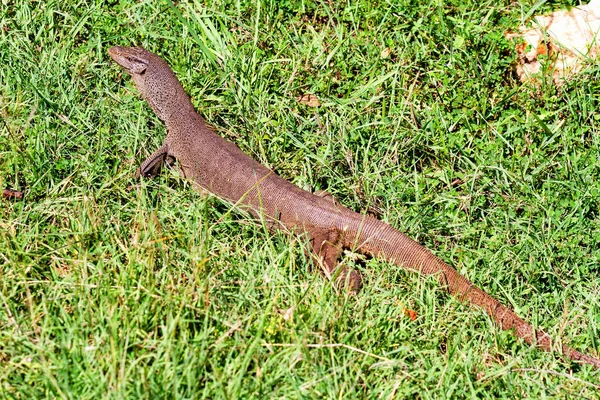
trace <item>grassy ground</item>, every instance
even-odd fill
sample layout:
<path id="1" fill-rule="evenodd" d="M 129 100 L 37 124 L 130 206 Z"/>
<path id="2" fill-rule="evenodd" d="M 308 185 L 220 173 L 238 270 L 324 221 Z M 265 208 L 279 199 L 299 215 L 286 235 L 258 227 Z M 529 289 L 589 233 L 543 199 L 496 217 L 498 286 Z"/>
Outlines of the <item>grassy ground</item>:
<path id="1" fill-rule="evenodd" d="M 166 130 L 105 52 L 111 45 L 143 45 L 167 58 L 199 110 L 227 138 L 283 176 L 308 190 L 326 189 L 355 211 L 371 212 L 416 239 L 531 322 L 583 352 L 600 353 L 600 321 L 600 183 L 598 98 L 600 69 L 594 66 L 559 90 L 545 84 L 539 90 L 519 84 L 513 72 L 514 52 L 502 34 L 518 26 L 535 1 L 399 1 L 315 2 L 297 0 L 252 2 L 218 1 L 213 3 L 132 1 L 3 1 L 0 12 L 0 187 L 24 191 L 24 201 L 0 201 L 0 397 L 28 399 L 46 397 L 75 398 L 394 398 L 598 398 L 600 373 L 530 347 L 507 332 L 500 332 L 483 312 L 458 304 L 436 284 L 372 259 L 360 264 L 345 258 L 364 273 L 366 287 L 356 298 L 337 293 L 319 274 L 313 273 L 301 239 L 268 234 L 263 227 L 216 199 L 199 195 L 172 170 L 153 181 L 134 182 L 131 173 L 162 141 Z M 302 94 L 317 94 L 322 106 L 313 109 L 295 100 Z M 543 11 L 570 2 L 540 6 Z M 408 309 L 417 312 L 414 322 L 406 314 Z"/>

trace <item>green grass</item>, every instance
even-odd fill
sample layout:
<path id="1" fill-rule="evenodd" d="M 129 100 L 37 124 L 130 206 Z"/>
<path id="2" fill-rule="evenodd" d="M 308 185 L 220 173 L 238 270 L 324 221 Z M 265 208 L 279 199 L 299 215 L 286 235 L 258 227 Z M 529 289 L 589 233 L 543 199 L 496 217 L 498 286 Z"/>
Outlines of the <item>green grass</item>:
<path id="1" fill-rule="evenodd" d="M 509 332 L 501 332 L 483 312 L 457 303 L 433 279 L 424 280 L 382 262 L 342 260 L 362 270 L 366 286 L 355 298 L 339 293 L 310 266 L 303 239 L 267 233 L 263 226 L 218 200 L 200 195 L 173 170 L 164 172 L 157 180 L 137 182 L 130 177 L 138 164 L 162 143 L 166 130 L 105 51 L 112 45 L 141 45 L 166 57 L 202 114 L 229 140 L 297 185 L 310 190 L 326 189 L 345 205 L 359 212 L 370 212 L 413 237 L 530 322 L 576 348 L 597 355 L 600 351 L 600 182 L 598 97 L 600 69 L 594 65 L 559 89 L 546 85 L 538 89 L 521 85 L 514 74 L 515 51 L 502 35 L 518 26 L 536 2 L 397 1 L 315 2 L 297 0 L 250 2 L 123 2 L 3 1 L 0 14 L 0 187 L 24 191 L 24 201 L 0 201 L 0 397 L 5 398 L 378 398 L 598 398 L 600 373 L 528 346 Z M 295 99 L 306 93 L 317 94 L 322 106 L 309 109 Z M 554 2 L 536 9 L 544 11 L 574 2 Z M 406 309 L 417 312 L 413 322 L 405 314 Z"/>

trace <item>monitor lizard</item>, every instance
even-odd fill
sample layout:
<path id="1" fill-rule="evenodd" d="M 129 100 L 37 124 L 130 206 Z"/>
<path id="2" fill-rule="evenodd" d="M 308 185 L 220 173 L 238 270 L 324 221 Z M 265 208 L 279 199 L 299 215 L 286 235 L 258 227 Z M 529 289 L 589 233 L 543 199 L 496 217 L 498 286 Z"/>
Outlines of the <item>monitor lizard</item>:
<path id="1" fill-rule="evenodd" d="M 560 350 L 567 358 L 600 368 L 600 360 L 554 341 L 544 332 L 536 330 L 508 308 L 476 286 L 450 266 L 415 241 L 389 225 L 373 217 L 357 213 L 341 205 L 328 194 L 314 194 L 304 190 L 285 180 L 240 150 L 237 146 L 218 135 L 195 110 L 188 96 L 169 65 L 157 55 L 140 47 L 127 47 L 115 46 L 108 50 L 109 56 L 130 75 L 140 93 L 158 117 L 167 125 L 167 136 L 162 146 L 146 159 L 136 171 L 136 176 L 152 177 L 158 174 L 162 164 L 177 161 L 184 178 L 191 180 L 198 189 L 209 192 L 232 203 L 277 228 L 308 235 L 312 252 L 327 276 L 333 278 L 337 284 L 355 292 L 362 286 L 362 279 L 359 273 L 346 267 L 337 268 L 337 261 L 344 249 L 350 249 L 424 275 L 434 275 L 449 292 L 463 302 L 483 308 L 503 330 L 513 330 L 518 337 L 546 351 Z"/>

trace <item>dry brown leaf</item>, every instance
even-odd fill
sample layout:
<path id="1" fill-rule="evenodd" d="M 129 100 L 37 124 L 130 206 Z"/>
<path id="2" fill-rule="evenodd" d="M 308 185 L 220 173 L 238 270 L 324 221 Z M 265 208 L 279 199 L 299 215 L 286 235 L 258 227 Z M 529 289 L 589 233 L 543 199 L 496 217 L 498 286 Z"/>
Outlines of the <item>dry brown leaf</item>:
<path id="1" fill-rule="evenodd" d="M 6 199 L 18 200 L 23 198 L 23 192 L 11 189 L 4 189 L 3 192 L 3 197 Z"/>
<path id="2" fill-rule="evenodd" d="M 297 97 L 297 101 L 302 104 L 304 104 L 309 107 L 319 107 L 320 105 L 319 99 L 318 99 L 316 95 L 312 94 L 304 94 L 304 95 Z"/>
<path id="3" fill-rule="evenodd" d="M 408 316 L 411 320 L 412 321 L 416 320 L 417 316 L 417 313 L 413 310 L 409 309 L 405 309 L 404 312 L 405 315 Z"/>

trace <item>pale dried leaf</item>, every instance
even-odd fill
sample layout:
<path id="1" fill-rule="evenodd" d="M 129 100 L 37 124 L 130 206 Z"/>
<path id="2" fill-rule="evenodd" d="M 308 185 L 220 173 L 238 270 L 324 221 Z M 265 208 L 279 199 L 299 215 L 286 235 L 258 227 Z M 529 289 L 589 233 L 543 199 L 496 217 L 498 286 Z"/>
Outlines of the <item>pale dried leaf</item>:
<path id="1" fill-rule="evenodd" d="M 295 308 L 291 307 L 286 310 L 279 310 L 278 312 L 282 315 L 284 320 L 287 321 L 291 320 L 293 316 L 294 309 Z"/>
<path id="2" fill-rule="evenodd" d="M 538 16 L 534 17 L 533 27 L 529 28 L 521 25 L 519 33 L 510 33 L 506 35 L 508 39 L 517 38 L 522 40 L 517 46 L 519 60 L 517 66 L 517 73 L 521 82 L 535 80 L 535 75 L 544 69 L 552 72 L 552 78 L 555 84 L 559 84 L 567 77 L 580 71 L 583 61 L 596 58 L 600 51 L 600 41 L 598 35 L 600 31 L 600 0 L 591 0 L 588 4 L 566 10 L 559 10 L 547 15 Z"/>

